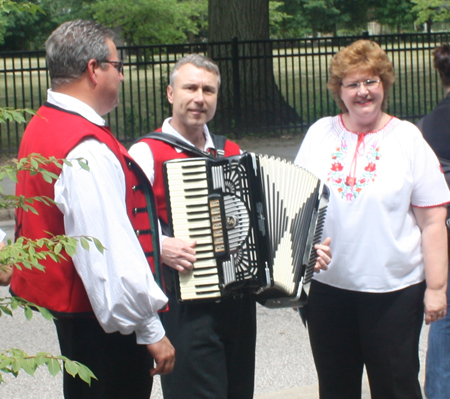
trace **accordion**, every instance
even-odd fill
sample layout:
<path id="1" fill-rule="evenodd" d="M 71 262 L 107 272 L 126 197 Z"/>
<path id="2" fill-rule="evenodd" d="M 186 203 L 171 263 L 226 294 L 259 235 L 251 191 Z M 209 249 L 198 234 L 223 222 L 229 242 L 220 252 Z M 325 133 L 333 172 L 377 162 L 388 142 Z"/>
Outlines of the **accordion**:
<path id="1" fill-rule="evenodd" d="M 196 261 L 193 269 L 186 273 L 178 273 L 177 296 L 179 301 L 219 300 L 230 295 L 255 295 L 257 301 L 268 307 L 300 307 L 305 304 L 317 256 L 313 246 L 320 242 L 329 196 L 328 188 L 313 174 L 285 160 L 251 153 L 217 159 L 205 158 L 178 159 L 165 162 L 164 170 L 170 230 L 174 237 L 186 240 L 196 240 Z"/>

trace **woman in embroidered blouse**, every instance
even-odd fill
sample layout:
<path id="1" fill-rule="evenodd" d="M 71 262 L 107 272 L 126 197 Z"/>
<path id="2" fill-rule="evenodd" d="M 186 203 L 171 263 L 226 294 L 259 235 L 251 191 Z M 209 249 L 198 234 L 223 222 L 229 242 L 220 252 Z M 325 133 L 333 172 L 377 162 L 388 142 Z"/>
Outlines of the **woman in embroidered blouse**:
<path id="1" fill-rule="evenodd" d="M 311 344 L 318 374 L 321 399 L 337 398 L 348 399 L 361 398 L 361 381 L 364 365 L 367 371 L 373 399 L 403 398 L 408 399 L 422 398 L 418 379 L 419 367 L 418 346 L 424 311 L 426 324 L 442 318 L 446 311 L 447 251 L 445 217 L 450 195 L 436 157 L 415 125 L 386 114 L 387 95 L 395 80 L 392 64 L 384 51 L 374 41 L 360 40 L 338 52 L 331 61 L 328 86 L 343 113 L 337 116 L 322 118 L 309 128 L 295 161 L 324 180 L 332 191 L 323 235 L 332 237 L 331 247 L 333 254 L 328 270 L 315 276 L 311 286 L 310 296 L 306 311 Z"/>

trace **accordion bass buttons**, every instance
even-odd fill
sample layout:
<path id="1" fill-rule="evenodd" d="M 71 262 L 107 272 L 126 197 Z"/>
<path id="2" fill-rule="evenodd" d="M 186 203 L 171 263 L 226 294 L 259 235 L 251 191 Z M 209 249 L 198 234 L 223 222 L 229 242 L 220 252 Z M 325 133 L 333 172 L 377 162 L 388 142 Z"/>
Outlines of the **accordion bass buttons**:
<path id="1" fill-rule="evenodd" d="M 214 197 L 209 199 L 209 203 L 211 219 L 211 224 L 215 256 L 222 256 L 226 254 L 226 248 L 224 236 L 224 228 L 223 221 L 222 217 L 223 213 L 220 199 L 216 197 L 215 199 Z"/>

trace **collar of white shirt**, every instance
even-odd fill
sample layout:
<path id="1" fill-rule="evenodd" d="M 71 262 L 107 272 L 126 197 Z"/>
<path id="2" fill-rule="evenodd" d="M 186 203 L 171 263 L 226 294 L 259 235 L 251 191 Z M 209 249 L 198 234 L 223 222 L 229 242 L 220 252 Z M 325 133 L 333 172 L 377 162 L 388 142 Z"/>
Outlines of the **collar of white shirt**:
<path id="1" fill-rule="evenodd" d="M 77 113 L 92 123 L 101 126 L 105 126 L 106 122 L 101 116 L 97 114 L 95 110 L 91 107 L 77 98 L 61 93 L 53 91 L 52 89 L 48 89 L 47 94 L 47 102 L 65 110 Z"/>
<path id="2" fill-rule="evenodd" d="M 181 140 L 189 145 L 193 146 L 193 144 L 183 136 L 177 131 L 176 131 L 170 123 L 171 117 L 166 119 L 165 120 L 162 127 L 162 132 L 173 135 L 174 136 L 178 139 Z M 211 135 L 208 128 L 206 124 L 205 123 L 203 131 L 205 135 L 206 140 L 205 142 L 205 146 L 203 150 L 206 151 L 210 148 L 215 148 Z M 182 152 L 182 150 L 178 148 L 175 148 L 178 153 Z"/>

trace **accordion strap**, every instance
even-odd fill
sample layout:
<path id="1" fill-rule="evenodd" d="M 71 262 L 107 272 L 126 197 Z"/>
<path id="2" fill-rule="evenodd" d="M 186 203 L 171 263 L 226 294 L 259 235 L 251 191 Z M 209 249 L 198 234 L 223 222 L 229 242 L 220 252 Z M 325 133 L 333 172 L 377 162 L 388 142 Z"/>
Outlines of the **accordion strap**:
<path id="1" fill-rule="evenodd" d="M 203 151 L 194 146 L 188 144 L 178 139 L 170 134 L 159 132 L 153 132 L 139 138 L 138 141 L 142 139 L 153 139 L 162 141 L 175 147 L 179 148 L 188 153 L 195 156 L 200 157 L 205 157 L 213 159 L 224 155 L 224 149 L 226 138 L 223 136 L 211 134 L 212 139 L 215 147 L 214 153 Z"/>

